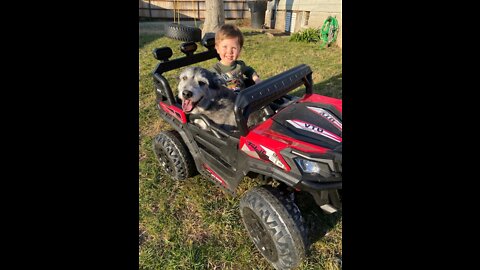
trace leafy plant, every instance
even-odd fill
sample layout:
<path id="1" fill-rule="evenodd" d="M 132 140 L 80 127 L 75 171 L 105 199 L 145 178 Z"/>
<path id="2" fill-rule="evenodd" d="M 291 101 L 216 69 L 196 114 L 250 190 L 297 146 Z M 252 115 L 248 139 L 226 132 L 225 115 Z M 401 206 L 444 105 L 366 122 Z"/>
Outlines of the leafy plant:
<path id="1" fill-rule="evenodd" d="M 291 34 L 290 41 L 303 42 L 317 42 L 321 41 L 321 29 L 312 28 L 308 28 L 302 31 Z"/>

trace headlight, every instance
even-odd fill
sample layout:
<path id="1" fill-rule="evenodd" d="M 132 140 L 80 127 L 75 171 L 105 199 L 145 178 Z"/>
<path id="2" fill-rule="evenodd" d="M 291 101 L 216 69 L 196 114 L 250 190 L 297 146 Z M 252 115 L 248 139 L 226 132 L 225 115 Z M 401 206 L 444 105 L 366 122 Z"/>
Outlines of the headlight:
<path id="1" fill-rule="evenodd" d="M 317 162 L 300 158 L 294 158 L 295 162 L 299 165 L 303 172 L 313 174 L 325 174 L 329 175 L 330 174 L 330 170 L 328 166 L 328 164 L 322 163 Z"/>

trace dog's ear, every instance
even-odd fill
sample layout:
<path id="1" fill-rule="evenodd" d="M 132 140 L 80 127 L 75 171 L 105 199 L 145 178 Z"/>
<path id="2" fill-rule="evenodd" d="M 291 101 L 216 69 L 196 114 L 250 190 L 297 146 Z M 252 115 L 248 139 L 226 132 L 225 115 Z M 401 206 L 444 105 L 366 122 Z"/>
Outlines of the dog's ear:
<path id="1" fill-rule="evenodd" d="M 207 78 L 208 78 L 210 88 L 214 89 L 218 89 L 220 88 L 222 84 L 222 80 L 220 76 L 216 73 L 212 72 L 209 71 L 210 74 L 209 75 Z"/>
<path id="2" fill-rule="evenodd" d="M 213 79 L 213 73 L 206 69 L 198 67 L 195 67 L 195 71 L 201 76 L 196 77 L 200 86 L 202 86 L 205 84 L 207 84 L 209 88 L 213 89 L 217 89 L 218 87 L 214 80 Z"/>

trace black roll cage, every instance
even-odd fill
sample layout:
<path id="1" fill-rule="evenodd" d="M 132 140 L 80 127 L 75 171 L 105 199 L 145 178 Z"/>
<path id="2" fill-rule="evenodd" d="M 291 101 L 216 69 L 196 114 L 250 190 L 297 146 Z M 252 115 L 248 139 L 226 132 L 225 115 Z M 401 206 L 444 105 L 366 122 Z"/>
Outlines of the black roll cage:
<path id="1" fill-rule="evenodd" d="M 312 72 L 309 66 L 302 64 L 288 70 L 249 87 L 239 92 L 235 102 L 234 111 L 238 128 L 241 136 L 245 136 L 248 132 L 247 120 L 251 113 L 269 104 L 285 95 L 292 90 L 302 85 L 306 87 L 306 94 L 313 94 Z M 161 60 L 153 72 L 153 76 L 158 83 L 157 85 L 161 88 L 162 93 L 165 94 L 167 103 L 171 105 L 179 104 L 174 97 L 172 90 L 167 80 L 162 73 L 214 58 L 220 59 L 219 55 L 213 47 L 209 47 L 207 51 L 194 54 L 190 53 L 183 57 L 171 60 L 167 58 Z M 172 50 L 167 47 L 163 47 L 155 50 Z"/>

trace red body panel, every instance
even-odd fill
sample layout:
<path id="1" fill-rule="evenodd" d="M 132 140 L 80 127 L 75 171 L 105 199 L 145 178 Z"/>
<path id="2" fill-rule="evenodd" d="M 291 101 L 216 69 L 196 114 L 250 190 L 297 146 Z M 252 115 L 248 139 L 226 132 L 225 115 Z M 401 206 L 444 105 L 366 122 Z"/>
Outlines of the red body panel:
<path id="1" fill-rule="evenodd" d="M 317 145 L 302 141 L 296 139 L 270 129 L 274 120 L 269 119 L 254 128 L 244 137 L 240 137 L 239 149 L 251 157 L 268 162 L 272 163 L 282 168 L 286 171 L 290 171 L 290 167 L 285 161 L 280 153 L 283 149 L 288 148 L 296 149 L 303 152 L 312 153 L 317 153 L 322 154 L 332 149 L 325 148 Z M 298 102 L 310 102 L 328 104 L 332 105 L 340 112 L 342 112 L 342 100 L 314 94 L 312 95 L 307 95 Z M 275 153 L 272 159 L 272 153 L 269 156 L 265 148 L 269 149 Z M 341 137 L 331 134 L 335 139 L 340 142 L 342 141 Z M 284 165 L 275 164 L 276 160 L 280 161 Z"/>
<path id="2" fill-rule="evenodd" d="M 341 114 L 342 112 L 342 100 L 325 96 L 314 94 L 310 95 L 305 95 L 305 97 L 301 100 L 298 102 L 312 102 L 319 103 L 330 104 L 334 106 Z"/>
<path id="3" fill-rule="evenodd" d="M 223 185 L 223 186 L 228 188 L 228 187 L 225 181 L 214 171 L 206 164 L 203 164 L 203 166 L 212 176 L 212 177 L 222 185 Z"/>
<path id="4" fill-rule="evenodd" d="M 161 102 L 159 102 L 159 104 L 163 110 L 177 119 L 183 123 L 184 125 L 187 121 L 185 113 L 179 108 L 173 105 L 169 105 L 165 103 Z"/>

